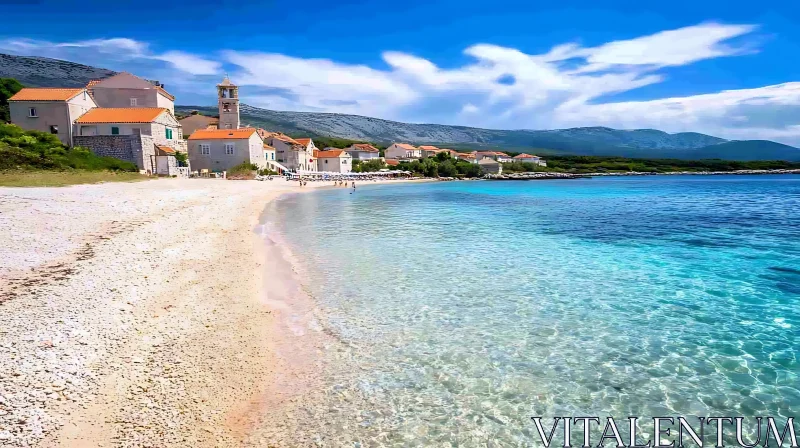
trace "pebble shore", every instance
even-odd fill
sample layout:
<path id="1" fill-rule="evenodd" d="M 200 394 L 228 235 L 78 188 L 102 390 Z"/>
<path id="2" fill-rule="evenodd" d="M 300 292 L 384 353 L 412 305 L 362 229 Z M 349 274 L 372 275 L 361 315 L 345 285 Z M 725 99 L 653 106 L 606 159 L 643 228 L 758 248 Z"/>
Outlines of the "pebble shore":
<path id="1" fill-rule="evenodd" d="M 236 428 L 227 419 L 259 392 L 272 370 L 268 331 L 272 311 L 260 302 L 262 262 L 256 255 L 258 242 L 252 231 L 266 202 L 291 188 L 292 184 L 199 180 L 162 179 L 144 182 L 77 186 L 65 188 L 0 189 L 0 329 L 0 446 L 22 447 L 29 446 L 235 446 L 237 439 Z"/>

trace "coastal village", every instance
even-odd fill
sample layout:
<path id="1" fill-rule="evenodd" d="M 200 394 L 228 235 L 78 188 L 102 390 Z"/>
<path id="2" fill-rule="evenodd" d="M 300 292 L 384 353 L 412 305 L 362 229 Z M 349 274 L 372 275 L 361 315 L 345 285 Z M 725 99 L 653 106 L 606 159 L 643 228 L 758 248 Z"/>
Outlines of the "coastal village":
<path id="1" fill-rule="evenodd" d="M 92 81 L 82 88 L 24 88 L 9 99 L 10 121 L 26 130 L 33 130 L 55 134 L 64 145 L 85 147 L 100 156 L 108 156 L 134 163 L 145 174 L 186 177 L 215 175 L 244 164 L 252 164 L 260 170 L 295 177 L 349 176 L 357 163 L 381 160 L 386 166 L 377 173 L 397 173 L 402 162 L 410 162 L 446 153 L 454 159 L 479 165 L 483 174 L 502 175 L 502 163 L 525 162 L 546 167 L 546 161 L 534 155 L 522 153 L 512 157 L 500 151 L 480 151 L 464 152 L 428 145 L 417 146 L 407 143 L 391 143 L 381 156 L 381 150 L 368 143 L 356 143 L 344 148 L 318 148 L 311 137 L 300 138 L 247 125 L 241 123 L 239 87 L 226 76 L 216 87 L 219 117 L 210 117 L 195 113 L 179 119 L 175 115 L 175 98 L 158 81 L 149 81 L 128 73 L 120 73 L 105 79 Z"/>

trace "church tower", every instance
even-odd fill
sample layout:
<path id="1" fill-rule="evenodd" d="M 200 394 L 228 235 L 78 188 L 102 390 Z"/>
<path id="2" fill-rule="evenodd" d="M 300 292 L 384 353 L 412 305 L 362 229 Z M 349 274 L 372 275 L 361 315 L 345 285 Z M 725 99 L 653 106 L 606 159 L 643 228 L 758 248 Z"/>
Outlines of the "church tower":
<path id="1" fill-rule="evenodd" d="M 217 85 L 218 91 L 219 113 L 219 129 L 238 129 L 240 125 L 238 86 L 234 85 L 226 75 L 222 82 Z"/>

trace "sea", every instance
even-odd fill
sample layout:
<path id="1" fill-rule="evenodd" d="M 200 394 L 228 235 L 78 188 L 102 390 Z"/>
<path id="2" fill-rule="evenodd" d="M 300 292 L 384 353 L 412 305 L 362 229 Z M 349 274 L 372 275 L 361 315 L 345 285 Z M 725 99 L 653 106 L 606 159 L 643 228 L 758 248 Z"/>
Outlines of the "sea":
<path id="1" fill-rule="evenodd" d="M 287 196 L 269 206 L 267 225 L 302 265 L 303 286 L 315 303 L 314 327 L 337 341 L 320 373 L 317 417 L 294 430 L 311 432 L 321 446 L 521 446 L 543 446 L 530 417 L 541 416 L 546 423 L 556 416 L 611 416 L 616 418 L 666 416 L 773 416 L 781 422 L 800 413 L 800 178 L 789 175 L 733 176 L 657 176 L 528 181 L 467 181 L 358 186 Z"/>

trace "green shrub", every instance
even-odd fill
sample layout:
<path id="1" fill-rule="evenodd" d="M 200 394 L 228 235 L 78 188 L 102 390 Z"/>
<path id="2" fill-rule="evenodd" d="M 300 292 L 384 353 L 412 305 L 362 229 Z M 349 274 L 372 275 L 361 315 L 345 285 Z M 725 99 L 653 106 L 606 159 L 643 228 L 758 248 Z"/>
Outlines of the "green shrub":
<path id="1" fill-rule="evenodd" d="M 109 170 L 114 171 L 139 171 L 135 164 L 110 157 L 97 156 L 87 149 L 79 147 L 70 148 L 62 144 L 56 135 L 37 131 L 26 131 L 14 125 L 0 124 L 0 170 L 27 169 L 61 170 L 76 169 L 95 171 Z"/>

